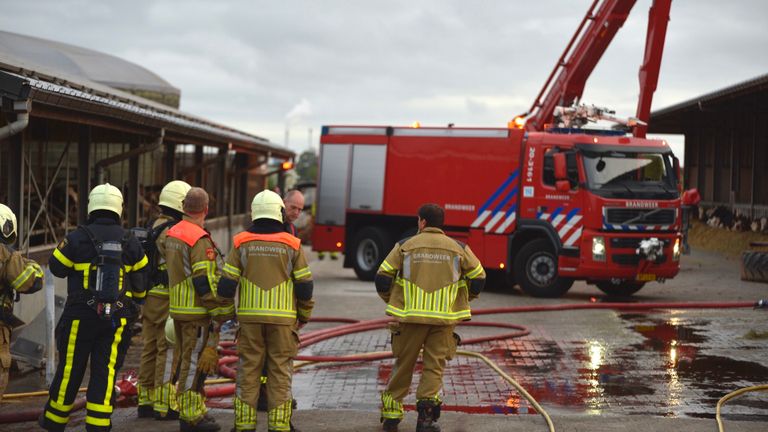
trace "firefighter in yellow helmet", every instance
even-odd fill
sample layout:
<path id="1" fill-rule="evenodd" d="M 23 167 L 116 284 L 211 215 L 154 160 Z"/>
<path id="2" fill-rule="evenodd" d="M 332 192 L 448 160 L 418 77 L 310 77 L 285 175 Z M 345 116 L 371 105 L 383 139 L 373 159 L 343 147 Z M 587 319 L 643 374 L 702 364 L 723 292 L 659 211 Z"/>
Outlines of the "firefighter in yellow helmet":
<path id="1" fill-rule="evenodd" d="M 218 344 L 218 334 L 221 323 L 234 317 L 234 305 L 232 300 L 218 295 L 217 290 L 220 257 L 213 241 L 203 226 L 208 210 L 208 195 L 202 188 L 192 187 L 185 196 L 183 203 L 183 219 L 168 230 L 161 252 L 165 256 L 170 294 L 170 315 L 173 319 L 176 342 L 174 349 L 178 359 L 174 373 L 177 383 L 180 428 L 182 432 L 198 431 L 202 432 L 217 431 L 221 428 L 212 417 L 208 416 L 204 401 L 203 387 L 206 376 L 216 372 L 218 357 L 216 349 Z"/>
<path id="2" fill-rule="evenodd" d="M 162 214 L 149 225 L 149 229 L 143 230 L 144 248 L 149 260 L 149 289 L 145 303 L 142 309 L 142 330 L 143 346 L 138 381 L 138 418 L 154 418 L 158 420 L 175 420 L 179 418 L 175 387 L 172 382 L 172 369 L 173 347 L 167 343 L 165 335 L 166 321 L 169 315 L 169 299 L 168 276 L 164 253 L 164 247 L 168 229 L 183 219 L 183 201 L 191 186 L 184 181 L 175 180 L 168 183 L 161 191 L 158 204 Z"/>
<path id="3" fill-rule="evenodd" d="M 138 305 L 145 299 L 147 258 L 139 241 L 124 230 L 121 225 L 123 198 L 119 189 L 107 183 L 94 187 L 88 197 L 88 218 L 86 224 L 71 232 L 54 250 L 49 262 L 50 271 L 56 276 L 67 279 L 68 295 L 62 315 L 56 329 L 59 362 L 49 392 L 49 398 L 39 420 L 40 426 L 50 431 L 64 431 L 86 369 L 90 363 L 90 377 L 86 394 L 86 430 L 104 432 L 111 430 L 111 417 L 115 399 L 114 382 L 130 344 L 130 323 L 138 317 Z"/>
<path id="4" fill-rule="evenodd" d="M 395 431 L 403 417 L 402 401 L 409 391 L 416 362 L 423 348 L 423 368 L 416 394 L 418 416 L 416 432 L 439 432 L 440 428 L 436 422 L 440 415 L 442 378 L 445 363 L 455 355 L 458 337 L 453 334 L 456 322 L 471 319 L 469 301 L 477 297 L 484 286 L 485 274 L 482 266 L 469 247 L 445 235 L 441 228 L 444 220 L 444 210 L 436 204 L 424 204 L 418 211 L 418 234 L 399 242 L 380 265 L 375 281 L 378 294 L 387 304 L 386 313 L 396 319 L 390 326 L 392 350 L 396 360 L 388 386 L 381 396 L 382 402 L 381 420 L 385 431 Z"/>
<path id="5" fill-rule="evenodd" d="M 10 349 L 11 335 L 12 329 L 23 323 L 13 315 L 14 302 L 19 293 L 29 294 L 39 291 L 42 286 L 43 273 L 41 268 L 35 261 L 25 258 L 18 252 L 12 249 L 11 245 L 15 242 L 17 235 L 17 223 L 15 215 L 7 206 L 0 204 L 0 402 L 2 402 L 3 395 L 8 382 L 11 359 Z"/>
<path id="6" fill-rule="evenodd" d="M 268 431 L 297 431 L 291 424 L 292 408 L 291 386 L 293 369 L 292 360 L 298 352 L 298 330 L 309 321 L 314 303 L 312 298 L 313 286 L 310 269 L 298 238 L 284 231 L 283 218 L 283 202 L 279 195 L 270 191 L 262 191 L 254 197 L 252 204 L 252 226 L 235 236 L 233 249 L 229 252 L 218 288 L 220 295 L 234 299 L 238 285 L 240 290 L 237 314 L 240 327 L 238 346 L 240 355 L 235 401 L 235 431 L 256 431 L 256 406 L 261 387 L 260 374 L 268 357 L 266 389 L 268 402 Z"/>

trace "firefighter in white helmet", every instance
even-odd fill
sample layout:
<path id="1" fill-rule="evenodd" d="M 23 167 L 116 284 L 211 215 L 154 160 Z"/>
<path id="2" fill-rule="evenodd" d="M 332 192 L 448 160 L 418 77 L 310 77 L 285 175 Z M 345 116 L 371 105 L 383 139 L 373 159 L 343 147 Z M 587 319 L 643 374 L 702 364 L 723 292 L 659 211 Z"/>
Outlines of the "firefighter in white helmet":
<path id="1" fill-rule="evenodd" d="M 11 356 L 10 351 L 11 333 L 14 328 L 23 323 L 13 315 L 14 301 L 18 293 L 30 294 L 41 290 L 43 273 L 41 268 L 35 261 L 25 258 L 11 247 L 17 236 L 17 222 L 14 214 L 9 207 L 0 203 L 0 402 L 2 402 L 3 394 L 8 382 L 9 370 L 11 366 Z"/>
<path id="2" fill-rule="evenodd" d="M 146 296 L 146 275 L 148 260 L 138 240 L 126 232 L 121 225 L 123 198 L 119 189 L 107 183 L 94 187 L 88 197 L 88 218 L 86 224 L 71 232 L 54 250 L 49 262 L 50 269 L 54 276 L 67 279 L 68 294 L 64 309 L 56 330 L 59 362 L 49 392 L 49 398 L 39 420 L 40 426 L 50 431 L 64 431 L 85 372 L 90 362 L 90 378 L 86 394 L 86 430 L 104 432 L 111 430 L 111 416 L 115 399 L 114 383 L 130 343 L 130 323 L 138 317 L 138 305 Z"/>
<path id="3" fill-rule="evenodd" d="M 145 252 L 149 260 L 149 280 L 147 297 L 142 310 L 142 330 L 143 346 L 138 381 L 138 418 L 154 418 L 158 420 L 175 420 L 179 418 L 175 387 L 172 382 L 172 372 L 173 346 L 167 343 L 165 335 L 166 321 L 169 315 L 169 293 L 167 267 L 165 260 L 165 242 L 168 230 L 183 219 L 183 201 L 191 186 L 184 181 L 175 180 L 168 183 L 161 191 L 158 204 L 162 214 L 150 224 L 148 229 L 143 230 L 143 243 Z"/>
<path id="4" fill-rule="evenodd" d="M 312 298 L 313 284 L 310 270 L 299 239 L 284 231 L 283 202 L 279 195 L 270 191 L 262 191 L 254 197 L 252 204 L 252 224 L 247 230 L 236 235 L 233 240 L 234 246 L 227 256 L 218 289 L 219 295 L 234 298 L 239 285 L 239 300 L 236 311 L 240 327 L 238 347 L 240 355 L 235 403 L 235 431 L 256 431 L 256 405 L 261 388 L 260 377 L 265 361 L 268 356 L 266 391 L 268 395 L 268 431 L 296 431 L 291 424 L 292 408 L 292 360 L 298 350 L 298 330 L 309 321 L 314 303 Z"/>
<path id="5" fill-rule="evenodd" d="M 174 374 L 177 379 L 180 431 L 185 432 L 216 432 L 221 428 L 207 412 L 204 402 L 204 383 L 206 376 L 216 372 L 218 359 L 217 349 L 220 324 L 234 317 L 234 305 L 232 300 L 218 295 L 217 286 L 221 258 L 211 236 L 203 227 L 208 211 L 209 198 L 205 190 L 193 186 L 187 193 L 183 202 L 184 217 L 181 221 L 169 229 L 163 247 L 167 268 L 170 304 L 169 309 L 174 325 L 178 360 Z"/>

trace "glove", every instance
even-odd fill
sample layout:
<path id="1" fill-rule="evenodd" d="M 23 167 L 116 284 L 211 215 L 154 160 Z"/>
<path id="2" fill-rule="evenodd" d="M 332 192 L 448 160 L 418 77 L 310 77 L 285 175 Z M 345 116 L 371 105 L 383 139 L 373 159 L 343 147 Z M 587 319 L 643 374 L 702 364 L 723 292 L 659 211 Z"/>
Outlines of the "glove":
<path id="1" fill-rule="evenodd" d="M 203 349 L 198 359 L 198 368 L 201 373 L 208 375 L 215 375 L 218 370 L 218 363 L 219 357 L 215 347 L 208 346 Z"/>

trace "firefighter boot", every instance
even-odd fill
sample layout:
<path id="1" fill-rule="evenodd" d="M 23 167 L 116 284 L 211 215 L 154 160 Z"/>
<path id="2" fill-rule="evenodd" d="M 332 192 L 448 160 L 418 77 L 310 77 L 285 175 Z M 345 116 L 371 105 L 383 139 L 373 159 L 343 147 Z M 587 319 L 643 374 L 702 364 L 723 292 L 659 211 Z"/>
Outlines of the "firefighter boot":
<path id="1" fill-rule="evenodd" d="M 206 415 L 196 423 L 191 423 L 180 419 L 180 432 L 218 432 L 220 429 L 220 427 L 212 417 Z"/>
<path id="2" fill-rule="evenodd" d="M 382 426 L 382 430 L 385 432 L 397 432 L 398 430 L 398 426 L 401 421 L 401 419 L 387 419 L 381 418 Z"/>
<path id="3" fill-rule="evenodd" d="M 179 418 L 179 412 L 175 410 L 171 409 L 170 409 L 164 414 L 156 411 L 154 412 L 154 416 L 155 420 L 161 421 L 178 420 Z"/>
<path id="4" fill-rule="evenodd" d="M 440 403 L 432 400 L 423 400 L 417 402 L 417 406 L 418 416 L 416 432 L 440 432 L 440 426 L 436 423 L 440 415 Z"/>
<path id="5" fill-rule="evenodd" d="M 290 432 L 300 432 L 302 431 L 294 427 L 294 426 L 292 423 L 292 421 L 289 425 L 290 429 Z M 275 432 L 275 430 L 271 429 L 269 429 L 268 432 Z"/>
<path id="6" fill-rule="evenodd" d="M 154 409 L 152 405 L 138 405 L 137 410 L 137 417 L 140 418 L 153 418 L 155 414 Z"/>

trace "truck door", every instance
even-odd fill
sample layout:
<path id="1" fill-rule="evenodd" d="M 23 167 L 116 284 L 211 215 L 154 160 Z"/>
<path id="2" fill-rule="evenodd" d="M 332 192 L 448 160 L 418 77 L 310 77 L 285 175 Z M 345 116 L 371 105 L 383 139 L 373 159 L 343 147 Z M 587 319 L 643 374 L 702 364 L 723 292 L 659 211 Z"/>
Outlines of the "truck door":
<path id="1" fill-rule="evenodd" d="M 575 152 L 567 147 L 551 145 L 534 146 L 530 145 L 526 157 L 526 172 L 523 188 L 523 197 L 524 203 L 523 217 L 528 220 L 534 220 L 546 226 L 564 248 L 577 247 L 582 232 L 583 220 L 583 210 L 580 205 L 579 194 L 579 174 Z M 554 157 L 555 153 L 564 153 L 566 162 L 568 187 L 564 189 L 557 187 L 557 180 L 555 176 Z"/>

